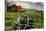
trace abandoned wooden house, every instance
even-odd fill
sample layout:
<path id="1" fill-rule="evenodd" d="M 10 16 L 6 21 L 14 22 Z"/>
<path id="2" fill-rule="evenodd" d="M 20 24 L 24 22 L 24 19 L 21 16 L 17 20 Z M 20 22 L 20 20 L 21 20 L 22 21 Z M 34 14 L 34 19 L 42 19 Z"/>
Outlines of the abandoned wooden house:
<path id="1" fill-rule="evenodd" d="M 14 4 L 15 5 L 9 6 L 7 6 L 7 11 L 18 12 L 24 12 L 26 10 L 22 10 L 24 9 L 19 5 L 18 6 Z"/>

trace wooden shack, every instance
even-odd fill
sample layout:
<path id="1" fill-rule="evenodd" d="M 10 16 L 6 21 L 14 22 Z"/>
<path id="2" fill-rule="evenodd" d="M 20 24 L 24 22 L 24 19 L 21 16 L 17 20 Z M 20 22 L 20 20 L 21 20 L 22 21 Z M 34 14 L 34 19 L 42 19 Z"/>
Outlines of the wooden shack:
<path id="1" fill-rule="evenodd" d="M 24 9 L 19 5 L 18 6 L 14 4 L 15 5 L 9 6 L 7 6 L 7 11 L 18 12 L 24 12 L 26 10 L 22 10 Z"/>

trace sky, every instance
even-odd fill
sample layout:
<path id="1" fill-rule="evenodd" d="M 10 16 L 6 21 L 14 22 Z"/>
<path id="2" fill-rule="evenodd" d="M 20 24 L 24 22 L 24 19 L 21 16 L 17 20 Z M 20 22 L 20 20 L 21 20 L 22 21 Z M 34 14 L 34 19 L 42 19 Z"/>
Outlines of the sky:
<path id="1" fill-rule="evenodd" d="M 10 2 L 11 1 L 27 1 L 38 2 L 44 2 L 44 0 L 6 0 Z"/>
<path id="2" fill-rule="evenodd" d="M 20 5 L 24 8 L 33 9 L 38 9 L 42 10 L 43 9 L 43 5 L 42 7 L 43 4 L 39 5 L 35 3 L 38 2 L 45 2 L 42 0 L 34 0 L 36 1 L 32 0 L 24 0 L 26 1 L 22 0 L 24 1 L 20 0 L 6 0 L 11 3 L 13 3 L 9 5 L 13 5 L 12 4 Z M 23 2 L 20 2 L 21 1 Z"/>
<path id="3" fill-rule="evenodd" d="M 43 8 L 44 4 L 43 3 L 39 4 L 31 2 L 27 2 L 29 1 L 25 2 L 24 1 L 22 2 L 19 1 L 14 4 L 19 5 L 20 5 L 24 8 L 31 9 L 36 9 L 43 10 L 44 6 Z"/>

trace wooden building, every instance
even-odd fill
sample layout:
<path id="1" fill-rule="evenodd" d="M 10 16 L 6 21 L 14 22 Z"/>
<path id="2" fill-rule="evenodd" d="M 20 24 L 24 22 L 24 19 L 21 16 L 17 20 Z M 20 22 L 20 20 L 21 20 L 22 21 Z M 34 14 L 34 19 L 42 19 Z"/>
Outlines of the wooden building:
<path id="1" fill-rule="evenodd" d="M 22 10 L 24 9 L 19 5 L 18 6 L 14 4 L 15 5 L 9 6 L 7 6 L 7 11 L 18 12 L 24 12 L 26 10 Z"/>

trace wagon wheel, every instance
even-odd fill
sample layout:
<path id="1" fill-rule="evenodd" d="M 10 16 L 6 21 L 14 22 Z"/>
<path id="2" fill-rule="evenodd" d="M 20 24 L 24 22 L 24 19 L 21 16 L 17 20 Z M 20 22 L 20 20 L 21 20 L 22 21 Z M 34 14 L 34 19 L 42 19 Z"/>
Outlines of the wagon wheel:
<path id="1" fill-rule="evenodd" d="M 33 28 L 32 25 L 31 23 L 30 25 L 29 16 L 21 16 L 23 17 L 19 17 L 19 20 L 16 26 L 16 30 L 22 30 L 25 29 L 23 30 L 30 28 L 28 29 Z"/>

